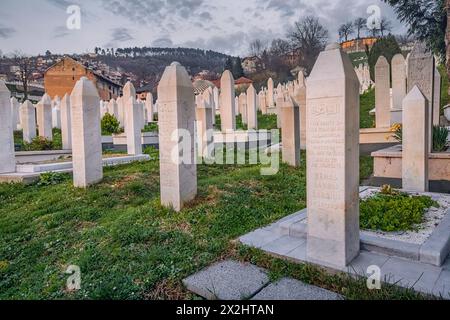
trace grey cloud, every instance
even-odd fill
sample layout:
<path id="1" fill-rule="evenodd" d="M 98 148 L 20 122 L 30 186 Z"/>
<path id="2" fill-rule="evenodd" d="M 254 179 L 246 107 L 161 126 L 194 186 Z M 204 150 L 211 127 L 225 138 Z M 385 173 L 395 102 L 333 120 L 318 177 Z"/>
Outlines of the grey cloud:
<path id="1" fill-rule="evenodd" d="M 129 29 L 121 27 L 119 28 L 115 28 L 111 30 L 111 37 L 110 41 L 104 46 L 108 47 L 123 46 L 122 42 L 126 42 L 135 39 L 131 34 Z"/>
<path id="2" fill-rule="evenodd" d="M 157 39 L 152 42 L 152 46 L 155 47 L 168 48 L 173 47 L 173 43 L 171 39 L 168 37 L 165 37 Z"/>
<path id="3" fill-rule="evenodd" d="M 54 28 L 54 33 L 53 38 L 62 38 L 70 34 L 69 29 L 68 31 L 67 27 L 61 26 Z"/>
<path id="4" fill-rule="evenodd" d="M 0 26 L 0 38 L 6 39 L 12 37 L 12 35 L 17 31 L 14 28 L 8 27 L 1 25 Z"/>
<path id="5" fill-rule="evenodd" d="M 160 24 L 164 22 L 167 17 L 178 16 L 182 18 L 187 19 L 202 7 L 204 0 L 112 0 L 102 0 L 103 7 L 117 15 L 123 16 L 133 22 L 143 24 Z"/>

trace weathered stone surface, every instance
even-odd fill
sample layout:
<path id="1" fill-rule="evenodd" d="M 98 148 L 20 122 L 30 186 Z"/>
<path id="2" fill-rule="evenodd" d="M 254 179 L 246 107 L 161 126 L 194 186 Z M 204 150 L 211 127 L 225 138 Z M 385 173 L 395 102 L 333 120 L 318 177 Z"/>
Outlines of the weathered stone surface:
<path id="1" fill-rule="evenodd" d="M 52 102 L 50 97 L 45 93 L 40 102 L 36 105 L 37 115 L 37 123 L 39 135 L 40 137 L 48 139 L 48 140 L 52 140 L 53 137 L 52 132 Z"/>
<path id="2" fill-rule="evenodd" d="M 195 102 L 193 85 L 186 70 L 179 63 L 175 62 L 165 69 L 158 87 L 159 123 L 160 163 L 160 175 L 161 203 L 166 206 L 171 206 L 175 211 L 180 211 L 186 202 L 193 200 L 197 193 L 197 174 L 195 148 Z M 233 98 L 232 113 L 234 115 L 234 98 L 230 94 L 227 99 L 221 100 L 226 102 Z M 230 80 L 230 75 L 225 75 L 222 80 Z M 222 89 L 228 85 L 228 81 L 224 81 Z M 180 137 L 184 143 L 179 144 Z M 228 87 L 225 92 L 231 93 Z M 225 107 L 225 111 L 231 111 Z"/>
<path id="3" fill-rule="evenodd" d="M 408 94 L 403 101 L 403 146 L 402 169 L 402 177 L 403 189 L 421 192 L 427 191 L 429 187 L 428 174 L 428 158 L 429 142 L 428 131 L 429 121 L 428 102 L 416 85 Z"/>
<path id="4" fill-rule="evenodd" d="M 286 95 L 284 99 L 285 99 L 283 106 L 281 107 L 282 131 L 282 153 L 283 161 L 291 166 L 296 167 L 300 165 L 300 128 L 299 124 L 300 118 L 299 113 L 299 109 L 298 105 L 295 105 L 292 99 L 289 95 Z"/>
<path id="5" fill-rule="evenodd" d="M 183 283 L 187 289 L 209 300 L 242 300 L 250 298 L 257 292 L 266 285 L 269 281 L 268 277 L 264 270 L 249 264 L 244 264 L 233 261 L 223 261 L 209 267 L 183 280 Z"/>
<path id="6" fill-rule="evenodd" d="M 288 278 L 283 278 L 275 283 L 271 283 L 252 298 L 252 300 L 305 300 L 343 300 L 342 296 L 333 292 L 314 286 L 309 285 L 294 279 Z"/>
<path id="7" fill-rule="evenodd" d="M 14 148 L 13 127 L 12 112 L 10 96 L 10 92 L 6 86 L 4 81 L 0 80 L 0 145 L 1 149 L 0 156 L 0 174 L 9 173 L 15 172 L 15 155 Z"/>
<path id="8" fill-rule="evenodd" d="M 73 90 L 70 98 L 72 126 L 72 145 L 73 167 L 73 178 L 75 187 L 85 188 L 102 180 L 103 176 L 102 159 L 102 150 L 100 120 L 99 99 L 98 91 L 92 82 L 83 76 L 76 84 Z"/>
<path id="9" fill-rule="evenodd" d="M 34 105 L 30 101 L 26 100 L 20 108 L 21 125 L 23 132 L 23 141 L 30 143 L 36 136 L 37 127 L 36 126 L 36 111 Z"/>
<path id="10" fill-rule="evenodd" d="M 390 68 L 389 64 L 387 60 L 384 56 L 380 56 L 376 64 L 375 69 L 375 92 L 376 114 L 376 128 L 390 128 Z"/>
<path id="11" fill-rule="evenodd" d="M 359 253 L 360 242 L 359 237 L 359 82 L 351 62 L 347 54 L 343 52 L 338 44 L 331 44 L 319 56 L 308 80 L 307 101 L 307 187 L 308 227 L 307 248 L 308 260 L 322 264 L 343 267 L 350 263 Z"/>
<path id="12" fill-rule="evenodd" d="M 117 119 L 120 123 L 120 124 L 123 128 L 125 125 L 125 113 L 124 102 L 124 98 L 122 97 L 120 97 L 116 99 L 117 105 L 118 115 Z"/>
<path id="13" fill-rule="evenodd" d="M 253 85 L 250 85 L 250 86 L 247 91 L 247 125 L 248 129 L 253 129 L 257 130 L 258 128 L 257 111 L 257 98 L 256 91 Z"/>
<path id="14" fill-rule="evenodd" d="M 393 56 L 391 64 L 392 66 L 392 89 L 393 109 L 402 109 L 402 102 L 406 95 L 406 84 L 407 86 L 406 77 L 406 63 L 405 59 L 401 53 Z"/>
<path id="15" fill-rule="evenodd" d="M 229 70 L 225 70 L 221 78 L 221 93 L 220 97 L 221 101 L 220 103 L 221 107 L 220 111 L 221 117 L 221 122 L 222 132 L 225 133 L 228 131 L 236 131 L 235 106 L 235 95 L 234 80 L 233 76 Z"/>
<path id="16" fill-rule="evenodd" d="M 71 117 L 70 96 L 66 94 L 61 101 L 61 105 L 60 109 L 61 115 L 61 128 L 62 142 L 63 148 L 64 150 L 68 150 L 72 149 L 72 140 L 71 121 Z"/>

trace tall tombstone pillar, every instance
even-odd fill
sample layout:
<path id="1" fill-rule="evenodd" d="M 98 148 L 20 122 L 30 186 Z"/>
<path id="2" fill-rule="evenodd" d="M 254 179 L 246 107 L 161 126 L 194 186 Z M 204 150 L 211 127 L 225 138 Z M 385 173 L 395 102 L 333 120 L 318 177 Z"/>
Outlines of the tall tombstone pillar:
<path id="1" fill-rule="evenodd" d="M 348 55 L 341 50 L 340 46 L 336 43 L 328 46 L 319 56 L 308 80 L 307 101 L 307 196 L 308 218 L 307 255 L 309 261 L 329 266 L 342 268 L 349 264 L 359 253 L 360 246 L 359 227 L 359 88 L 360 84 Z"/>
<path id="2" fill-rule="evenodd" d="M 389 128 L 391 124 L 390 114 L 390 68 L 389 63 L 384 56 L 380 56 L 375 66 L 375 91 L 376 113 L 376 128 Z"/>
<path id="3" fill-rule="evenodd" d="M 429 103 L 417 86 L 415 86 L 404 99 L 403 104 L 403 133 L 402 168 L 402 179 L 403 189 L 410 191 L 421 192 L 427 192 L 429 187 L 428 173 L 429 129 L 428 131 L 429 121 Z"/>
<path id="4" fill-rule="evenodd" d="M 195 147 L 195 101 L 193 85 L 185 68 L 177 62 L 174 62 L 166 68 L 158 86 L 159 143 L 160 147 L 160 178 L 161 200 L 162 205 L 172 207 L 176 211 L 180 211 L 183 207 L 185 203 L 194 199 L 197 193 L 197 175 Z"/>
<path id="5" fill-rule="evenodd" d="M 392 59 L 392 89 L 393 109 L 402 109 L 402 102 L 406 95 L 406 62 L 404 57 L 402 53 L 394 55 Z"/>
<path id="6" fill-rule="evenodd" d="M 428 119 L 429 123 L 428 127 L 429 133 L 428 135 L 429 141 L 428 145 L 430 153 L 432 149 L 432 128 L 434 101 L 434 86 L 433 88 L 434 78 L 435 62 L 433 54 L 427 49 L 424 43 L 418 42 L 414 47 L 408 58 L 408 81 L 407 85 L 408 89 L 408 93 L 416 86 L 428 101 L 428 108 L 429 114 Z"/>
<path id="7" fill-rule="evenodd" d="M 72 148 L 72 132 L 71 127 L 72 123 L 71 118 L 70 97 L 67 93 L 61 101 L 60 112 L 61 121 L 61 125 L 62 145 L 64 150 L 71 150 Z"/>
<path id="8" fill-rule="evenodd" d="M 220 99 L 221 97 L 220 108 L 222 132 L 225 133 L 228 131 L 236 131 L 235 106 L 235 94 L 234 81 L 233 76 L 229 70 L 225 70 L 221 78 L 221 92 Z"/>
<path id="9" fill-rule="evenodd" d="M 46 139 L 51 140 L 53 139 L 52 128 L 52 102 L 48 94 L 44 94 L 40 102 L 36 105 L 37 117 L 37 121 L 39 136 Z"/>
<path id="10" fill-rule="evenodd" d="M 36 113 L 35 108 L 33 105 L 30 101 L 26 100 L 21 106 L 20 108 L 20 112 L 21 124 L 23 131 L 23 140 L 28 143 L 30 143 L 36 136 Z"/>
<path id="11" fill-rule="evenodd" d="M 83 76 L 75 85 L 70 98 L 72 126 L 72 146 L 73 168 L 73 179 L 75 187 L 85 188 L 102 180 L 103 176 L 102 159 L 102 149 L 100 119 L 100 100 L 97 89 L 92 82 Z"/>
<path id="12" fill-rule="evenodd" d="M 6 173 L 10 173 L 15 172 L 15 152 L 14 147 L 12 111 L 10 97 L 10 92 L 3 81 L 0 81 L 0 149 L 1 147 L 0 156 L 0 174 Z"/>
<path id="13" fill-rule="evenodd" d="M 284 102 L 281 108 L 282 134 L 282 153 L 283 161 L 289 165 L 297 168 L 300 164 L 300 124 L 299 107 L 296 103 L 295 105 L 292 98 L 288 93 L 284 98 Z"/>
<path id="14" fill-rule="evenodd" d="M 436 67 L 435 69 L 434 82 L 434 97 L 433 101 L 434 105 L 433 110 L 433 125 L 435 126 L 439 126 L 440 124 L 441 96 L 441 76 L 439 71 Z"/>

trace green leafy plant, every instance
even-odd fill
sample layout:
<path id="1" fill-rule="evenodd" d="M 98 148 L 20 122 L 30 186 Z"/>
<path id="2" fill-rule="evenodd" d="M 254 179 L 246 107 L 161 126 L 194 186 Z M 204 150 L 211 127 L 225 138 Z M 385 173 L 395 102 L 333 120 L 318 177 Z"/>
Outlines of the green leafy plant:
<path id="1" fill-rule="evenodd" d="M 150 156 L 152 160 L 159 160 L 159 150 L 152 146 L 149 146 L 144 149 L 143 153 L 148 155 Z"/>
<path id="2" fill-rule="evenodd" d="M 25 142 L 23 144 L 23 150 L 26 151 L 41 151 L 52 150 L 54 149 L 54 145 L 53 141 L 47 139 L 39 136 L 32 139 L 33 140 L 29 143 Z"/>
<path id="3" fill-rule="evenodd" d="M 153 122 L 148 124 L 147 124 L 142 131 L 143 132 L 159 132 L 159 128 L 157 123 Z"/>
<path id="4" fill-rule="evenodd" d="M 61 173 L 52 172 L 48 172 L 46 173 L 42 173 L 39 180 L 37 184 L 39 186 L 47 186 L 59 184 L 63 182 L 67 179 L 67 174 Z"/>
<path id="5" fill-rule="evenodd" d="M 115 116 L 108 113 L 106 113 L 102 119 L 101 122 L 101 127 L 102 135 L 109 135 L 116 134 L 120 133 L 120 124 L 118 120 L 117 120 Z"/>
<path id="6" fill-rule="evenodd" d="M 422 223 L 425 210 L 431 207 L 439 207 L 438 203 L 434 201 L 428 196 L 411 196 L 405 193 L 401 193 L 390 188 L 384 188 L 382 192 L 360 202 L 360 225 L 362 229 L 375 230 L 379 230 L 387 232 L 415 230 L 417 224 Z"/>
<path id="7" fill-rule="evenodd" d="M 446 150 L 447 144 L 447 140 L 449 135 L 449 131 L 446 127 L 434 126 L 433 129 L 433 150 L 437 152 L 441 152 Z"/>

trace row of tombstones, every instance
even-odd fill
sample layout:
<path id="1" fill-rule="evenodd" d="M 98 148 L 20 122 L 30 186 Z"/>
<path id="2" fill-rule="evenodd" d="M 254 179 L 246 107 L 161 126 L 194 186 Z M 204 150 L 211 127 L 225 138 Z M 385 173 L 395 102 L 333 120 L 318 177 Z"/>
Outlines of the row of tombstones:
<path id="1" fill-rule="evenodd" d="M 440 125 L 441 83 L 441 77 L 436 65 L 434 55 L 428 51 L 423 43 L 419 42 L 414 46 L 412 51 L 405 60 L 403 54 L 397 54 L 392 58 L 391 65 L 384 56 L 380 56 L 375 67 L 375 104 L 376 128 L 387 128 L 396 123 L 402 123 L 403 101 L 407 94 L 417 85 L 427 99 L 429 104 L 429 114 L 430 128 L 434 125 Z"/>
<path id="2" fill-rule="evenodd" d="M 308 233 L 307 254 L 310 261 L 336 266 L 346 266 L 359 252 L 359 81 L 349 58 L 337 44 L 331 44 L 319 56 L 310 75 L 306 100 L 307 179 Z M 194 199 L 197 193 L 197 171 L 194 136 L 196 119 L 194 89 L 186 69 L 175 62 L 166 68 L 158 87 L 160 146 L 160 191 L 161 203 L 178 211 L 182 209 L 185 203 Z M 72 141 L 74 186 L 85 187 L 101 180 L 103 176 L 100 123 L 99 96 L 94 84 L 86 78 L 80 78 L 70 96 L 72 124 Z M 411 186 L 421 179 L 422 163 L 416 159 L 423 156 L 427 139 L 416 139 L 426 137 L 427 127 L 428 101 L 416 85 L 403 101 L 405 128 L 403 167 L 404 176 L 409 175 L 404 182 Z M 12 121 L 3 121 L 0 125 L 0 143 L 5 151 L 0 155 L 0 173 L 14 169 Z M 294 127 L 293 134 L 286 139 L 298 139 L 299 121 L 298 107 L 288 93 L 278 98 L 286 128 Z M 4 83 L 0 81 L 0 118 L 11 120 L 10 94 Z M 179 139 L 174 139 L 174 134 L 182 130 L 189 132 L 192 148 L 186 149 L 179 144 Z M 232 106 L 233 94 L 226 89 L 234 86 L 222 86 L 222 103 L 227 102 Z M 127 108 L 134 108 L 134 99 L 129 95 Z M 232 81 L 227 72 L 221 80 Z M 181 157 L 183 161 L 174 160 L 174 155 Z M 134 117 L 127 117 L 128 122 Z"/>

